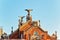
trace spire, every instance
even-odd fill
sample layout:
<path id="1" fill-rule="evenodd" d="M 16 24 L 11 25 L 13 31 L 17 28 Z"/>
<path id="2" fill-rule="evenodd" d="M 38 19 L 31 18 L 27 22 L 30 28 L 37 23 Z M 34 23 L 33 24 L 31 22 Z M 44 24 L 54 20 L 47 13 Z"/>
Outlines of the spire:
<path id="1" fill-rule="evenodd" d="M 23 18 L 26 16 L 18 16 L 20 17 L 19 22 L 19 26 L 23 24 Z"/>
<path id="2" fill-rule="evenodd" d="M 55 31 L 55 35 L 56 39 L 57 40 L 57 31 Z"/>
<path id="3" fill-rule="evenodd" d="M 11 27 L 11 35 L 13 32 L 13 27 Z"/>
<path id="4" fill-rule="evenodd" d="M 32 16 L 31 18 L 30 12 L 33 10 L 31 9 L 26 9 L 24 10 L 28 12 L 28 13 L 26 17 L 26 21 L 31 20 L 32 20 Z"/>
<path id="5" fill-rule="evenodd" d="M 40 19 L 39 21 L 39 27 L 40 25 Z"/>
<path id="6" fill-rule="evenodd" d="M 55 35 L 57 36 L 57 31 L 55 31 Z"/>
<path id="7" fill-rule="evenodd" d="M 26 16 L 20 16 L 20 20 L 22 21 L 19 22 L 23 23 L 23 18 Z"/>

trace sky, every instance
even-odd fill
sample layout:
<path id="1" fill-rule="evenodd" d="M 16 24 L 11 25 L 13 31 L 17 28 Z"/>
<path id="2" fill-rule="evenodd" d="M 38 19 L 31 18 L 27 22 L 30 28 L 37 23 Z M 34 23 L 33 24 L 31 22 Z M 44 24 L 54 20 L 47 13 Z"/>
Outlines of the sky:
<path id="1" fill-rule="evenodd" d="M 8 34 L 12 33 L 11 32 L 11 27 L 13 27 L 14 32 L 18 27 L 18 23 L 19 17 L 17 16 L 26 16 L 27 15 L 27 11 L 26 13 L 25 9 L 33 9 L 33 11 L 31 13 L 33 20 L 38 20 L 36 21 L 40 20 L 40 24 L 42 29 L 45 30 L 47 30 L 49 35 L 53 35 L 52 34 L 56 32 L 54 31 L 57 31 L 57 35 L 59 39 L 60 37 L 60 30 L 59 32 L 60 26 L 60 0 L 0 0 L 0 27 L 2 27 L 5 33 L 6 32 Z M 26 19 L 27 18 L 24 18 L 24 22 Z"/>

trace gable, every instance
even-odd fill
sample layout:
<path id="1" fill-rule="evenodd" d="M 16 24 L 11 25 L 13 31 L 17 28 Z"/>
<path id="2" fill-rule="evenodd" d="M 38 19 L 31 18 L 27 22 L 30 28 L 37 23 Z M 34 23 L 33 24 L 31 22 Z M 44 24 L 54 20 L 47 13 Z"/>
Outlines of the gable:
<path id="1" fill-rule="evenodd" d="M 31 20 L 28 21 L 19 28 L 21 32 L 22 31 L 27 30 L 29 27 L 30 29 L 31 24 Z"/>
<path id="2" fill-rule="evenodd" d="M 18 33 L 18 29 L 11 34 L 9 36 L 10 39 L 17 39 Z"/>
<path id="3" fill-rule="evenodd" d="M 33 34 L 34 30 L 35 31 L 39 32 L 39 34 L 46 32 L 39 27 L 36 27 L 32 26 L 27 30 L 25 30 L 25 33 L 29 33 Z"/>
<path id="4" fill-rule="evenodd" d="M 42 38 L 46 39 L 50 39 L 51 37 L 47 34 L 49 33 L 45 33 L 47 32 L 43 30 L 39 27 L 35 27 L 33 26 L 24 32 L 26 33 L 24 34 L 28 35 L 29 34 L 31 36 L 33 36 L 35 32 L 37 32 L 39 36 L 45 36 Z M 28 37 L 27 35 L 26 39 Z"/>

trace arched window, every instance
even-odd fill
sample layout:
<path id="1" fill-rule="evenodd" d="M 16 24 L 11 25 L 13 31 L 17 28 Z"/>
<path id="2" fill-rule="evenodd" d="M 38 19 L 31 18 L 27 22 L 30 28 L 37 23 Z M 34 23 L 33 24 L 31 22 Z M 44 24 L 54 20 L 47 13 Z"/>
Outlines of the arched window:
<path id="1" fill-rule="evenodd" d="M 37 36 L 38 34 L 39 33 L 35 31 L 34 34 L 35 35 Z"/>
<path id="2" fill-rule="evenodd" d="M 39 37 L 38 32 L 35 31 L 31 37 L 31 40 L 40 40 L 40 35 Z"/>

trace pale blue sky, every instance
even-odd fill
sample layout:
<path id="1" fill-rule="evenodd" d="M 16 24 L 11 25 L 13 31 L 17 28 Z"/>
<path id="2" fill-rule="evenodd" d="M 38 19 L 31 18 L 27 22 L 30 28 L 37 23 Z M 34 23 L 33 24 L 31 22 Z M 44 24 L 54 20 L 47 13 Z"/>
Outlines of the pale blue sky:
<path id="1" fill-rule="evenodd" d="M 15 31 L 18 27 L 18 18 L 19 20 L 18 16 L 24 16 L 22 15 L 26 16 L 27 14 L 27 12 L 25 12 L 25 9 L 33 9 L 33 12 L 32 10 L 31 14 L 33 18 L 33 20 L 40 20 L 41 22 L 40 21 L 41 27 L 45 30 L 47 30 L 50 35 L 56 31 L 58 32 L 58 36 L 60 39 L 60 30 L 59 32 L 60 26 L 60 0 L 0 0 L 0 27 L 2 27 L 6 33 L 10 34 L 11 32 L 10 33 L 12 25 Z"/>

